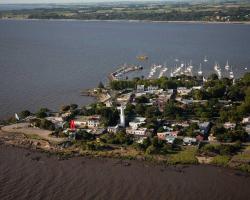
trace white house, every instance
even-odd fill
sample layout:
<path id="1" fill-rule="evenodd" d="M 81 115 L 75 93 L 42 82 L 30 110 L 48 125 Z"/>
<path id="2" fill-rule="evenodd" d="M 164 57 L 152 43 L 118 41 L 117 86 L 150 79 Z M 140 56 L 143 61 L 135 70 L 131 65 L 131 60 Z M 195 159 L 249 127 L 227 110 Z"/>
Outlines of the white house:
<path id="1" fill-rule="evenodd" d="M 234 129 L 236 127 L 236 123 L 227 122 L 225 123 L 224 124 L 224 128 L 229 129 Z"/>
<path id="2" fill-rule="evenodd" d="M 210 128 L 210 124 L 212 123 L 208 122 L 203 122 L 198 124 L 199 128 L 203 134 L 207 135 L 209 131 Z"/>
<path id="3" fill-rule="evenodd" d="M 166 142 L 172 144 L 173 144 L 176 139 L 176 137 L 172 136 L 167 136 L 166 138 Z"/>
<path id="4" fill-rule="evenodd" d="M 201 90 L 202 88 L 202 86 L 193 86 L 192 89 L 195 90 Z"/>
<path id="5" fill-rule="evenodd" d="M 137 136 L 146 136 L 147 134 L 147 128 L 141 128 L 135 129 L 137 130 L 127 128 L 126 131 L 127 134 L 129 134 Z"/>
<path id="6" fill-rule="evenodd" d="M 151 85 L 147 87 L 147 92 L 149 93 L 153 93 L 159 89 L 158 86 L 153 86 Z"/>
<path id="7" fill-rule="evenodd" d="M 250 122 L 250 117 L 245 117 L 247 118 L 243 118 L 242 123 L 245 124 L 249 124 Z"/>
<path id="8" fill-rule="evenodd" d="M 112 133 L 117 133 L 119 130 L 119 125 L 115 125 L 117 126 L 111 126 L 107 127 L 107 132 Z"/>
<path id="9" fill-rule="evenodd" d="M 183 138 L 183 143 L 187 145 L 189 145 L 193 144 L 197 142 L 196 138 L 186 137 Z"/>
<path id="10" fill-rule="evenodd" d="M 143 85 L 137 85 L 137 92 L 144 92 L 145 88 L 145 86 Z"/>
<path id="11" fill-rule="evenodd" d="M 250 136 L 250 125 L 246 125 L 245 130 Z"/>
<path id="12" fill-rule="evenodd" d="M 77 116 L 74 121 L 76 126 L 80 128 L 84 128 L 86 126 L 89 128 L 97 128 L 100 124 L 100 116 L 98 115 L 95 115 L 91 116 Z"/>
<path id="13" fill-rule="evenodd" d="M 140 125 L 145 124 L 146 118 L 140 117 L 136 117 L 136 119 L 135 117 L 133 121 L 129 122 L 129 126 L 133 129 L 134 129 L 134 130 L 139 128 Z"/>
<path id="14" fill-rule="evenodd" d="M 64 122 L 63 118 L 61 117 L 46 117 L 45 119 L 52 122 L 55 126 L 57 128 L 62 127 Z"/>
<path id="15" fill-rule="evenodd" d="M 98 116 L 99 117 L 95 116 L 94 116 L 90 118 L 89 118 L 88 122 L 86 123 L 88 123 L 88 127 L 93 128 L 97 128 L 100 124 L 100 117 Z"/>
<path id="16" fill-rule="evenodd" d="M 188 95 L 191 91 L 193 89 L 188 89 L 185 87 L 178 87 L 177 89 L 177 93 L 182 96 L 184 95 Z"/>
<path id="17" fill-rule="evenodd" d="M 172 137 L 177 138 L 179 132 L 177 131 L 170 131 L 168 132 L 161 132 L 157 133 L 157 137 L 161 140 L 167 140 L 167 137 Z"/>

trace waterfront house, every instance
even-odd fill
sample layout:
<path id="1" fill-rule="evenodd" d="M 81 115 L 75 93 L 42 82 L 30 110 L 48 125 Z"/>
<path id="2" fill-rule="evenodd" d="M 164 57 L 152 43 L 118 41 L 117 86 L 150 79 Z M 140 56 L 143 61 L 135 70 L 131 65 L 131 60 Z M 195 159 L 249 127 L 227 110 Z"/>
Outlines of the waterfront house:
<path id="1" fill-rule="evenodd" d="M 56 128 L 63 127 L 63 125 L 64 121 L 62 117 L 56 117 L 50 116 L 52 117 L 46 117 L 45 119 L 52 122 L 55 126 Z"/>
<path id="2" fill-rule="evenodd" d="M 98 115 L 95 115 L 91 116 L 76 116 L 74 122 L 75 122 L 75 126 L 79 128 L 83 128 L 87 127 L 92 129 L 93 128 L 97 128 L 100 124 L 100 116 Z"/>
<path id="3" fill-rule="evenodd" d="M 71 114 L 71 111 L 67 111 L 67 112 L 61 114 L 61 117 L 64 119 L 69 118 L 67 117 L 71 116 L 72 112 Z"/>
<path id="4" fill-rule="evenodd" d="M 95 116 L 90 116 L 87 123 L 89 128 L 97 128 L 100 124 L 100 116 L 98 115 L 93 115 Z"/>

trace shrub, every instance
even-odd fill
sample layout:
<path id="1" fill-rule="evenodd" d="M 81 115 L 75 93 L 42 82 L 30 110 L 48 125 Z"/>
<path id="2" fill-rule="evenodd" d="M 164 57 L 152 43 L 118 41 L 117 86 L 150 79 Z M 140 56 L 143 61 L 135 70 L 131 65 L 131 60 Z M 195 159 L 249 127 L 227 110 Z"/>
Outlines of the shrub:
<path id="1" fill-rule="evenodd" d="M 224 155 L 218 155 L 214 157 L 211 163 L 214 164 L 221 166 L 227 166 L 230 160 L 230 156 Z"/>
<path id="2" fill-rule="evenodd" d="M 31 112 L 27 110 L 22 111 L 19 115 L 20 117 L 20 118 L 24 119 L 25 118 L 29 116 L 30 116 Z"/>

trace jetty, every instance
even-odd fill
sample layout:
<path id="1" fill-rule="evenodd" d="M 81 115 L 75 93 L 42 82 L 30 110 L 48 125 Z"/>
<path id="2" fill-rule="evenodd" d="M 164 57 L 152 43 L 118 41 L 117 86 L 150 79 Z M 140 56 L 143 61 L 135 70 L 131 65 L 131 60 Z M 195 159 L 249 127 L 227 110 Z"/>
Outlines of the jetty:
<path id="1" fill-rule="evenodd" d="M 129 73 L 135 71 L 142 70 L 143 68 L 142 66 L 138 65 L 124 65 L 120 67 L 115 71 L 111 73 L 110 73 L 108 77 L 110 81 L 117 80 L 125 79 L 124 78 L 124 76 Z"/>

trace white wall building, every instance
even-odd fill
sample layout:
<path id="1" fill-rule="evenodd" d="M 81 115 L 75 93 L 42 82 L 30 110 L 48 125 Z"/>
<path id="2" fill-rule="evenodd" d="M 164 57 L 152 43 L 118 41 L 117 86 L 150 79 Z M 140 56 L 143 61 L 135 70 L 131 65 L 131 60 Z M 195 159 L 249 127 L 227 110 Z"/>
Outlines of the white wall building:
<path id="1" fill-rule="evenodd" d="M 139 128 L 140 125 L 145 124 L 146 118 L 140 117 L 136 117 L 136 119 L 135 117 L 133 121 L 129 122 L 129 126 L 133 129 L 134 129 L 134 130 Z"/>
<path id="2" fill-rule="evenodd" d="M 145 88 L 145 86 L 143 85 L 137 85 L 137 92 L 144 92 Z"/>
<path id="3" fill-rule="evenodd" d="M 133 129 L 128 128 L 127 130 L 126 128 L 126 133 L 129 134 L 137 136 L 146 136 L 147 132 L 147 128 L 139 128 L 135 130 Z"/>
<path id="4" fill-rule="evenodd" d="M 191 89 L 187 89 L 186 87 L 178 87 L 177 89 L 177 93 L 182 96 L 187 95 L 191 92 Z"/>
<path id="5" fill-rule="evenodd" d="M 242 123 L 245 124 L 249 124 L 250 122 L 250 117 L 245 117 L 247 118 L 243 118 Z"/>

